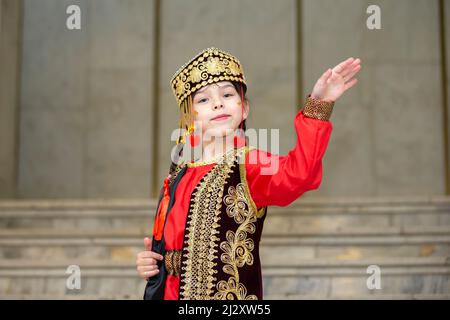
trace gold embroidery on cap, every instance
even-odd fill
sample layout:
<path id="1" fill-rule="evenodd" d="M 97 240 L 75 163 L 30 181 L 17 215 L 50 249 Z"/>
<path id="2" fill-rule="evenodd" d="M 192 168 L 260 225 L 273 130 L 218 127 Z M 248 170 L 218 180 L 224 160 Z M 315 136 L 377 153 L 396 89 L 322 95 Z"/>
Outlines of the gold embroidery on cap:
<path id="1" fill-rule="evenodd" d="M 187 63 L 177 70 L 170 81 L 173 92 L 180 107 L 187 97 L 206 85 L 216 82 L 223 81 L 235 81 L 243 83 L 246 87 L 246 81 L 242 65 L 238 59 L 229 53 L 215 47 L 211 47 L 203 50 L 195 56 Z"/>

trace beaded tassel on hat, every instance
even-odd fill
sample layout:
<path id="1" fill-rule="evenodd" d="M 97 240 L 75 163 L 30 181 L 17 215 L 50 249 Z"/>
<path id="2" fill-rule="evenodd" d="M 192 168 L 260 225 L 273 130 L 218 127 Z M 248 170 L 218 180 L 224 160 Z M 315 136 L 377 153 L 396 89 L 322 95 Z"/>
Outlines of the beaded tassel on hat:
<path id="1" fill-rule="evenodd" d="M 180 132 L 179 137 L 177 140 L 177 144 L 182 143 L 186 143 L 186 138 L 190 135 L 192 136 L 195 130 L 194 121 L 194 113 L 192 103 L 192 97 L 190 94 L 185 100 L 181 102 L 180 109 L 180 115 L 179 126 Z M 182 131 L 184 128 L 185 132 L 183 134 Z M 190 140 L 194 140 L 191 137 Z M 192 147 L 192 142 L 191 145 Z"/>

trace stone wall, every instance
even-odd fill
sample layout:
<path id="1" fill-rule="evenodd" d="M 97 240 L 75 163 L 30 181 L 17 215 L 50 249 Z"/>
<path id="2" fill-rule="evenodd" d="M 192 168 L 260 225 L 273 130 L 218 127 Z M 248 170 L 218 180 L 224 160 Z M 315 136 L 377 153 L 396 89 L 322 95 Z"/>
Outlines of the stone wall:
<path id="1" fill-rule="evenodd" d="M 152 83 L 152 18 L 153 2 L 144 0 L 130 1 L 107 0 L 91 1 L 75 1 L 80 5 L 82 16 L 81 30 L 68 30 L 65 26 L 67 6 L 76 2 L 55 0 L 31 1 L 25 1 L 24 49 L 23 64 L 19 191 L 23 198 L 50 198 L 145 197 L 149 196 L 151 157 L 150 131 Z"/>
<path id="2" fill-rule="evenodd" d="M 296 96 L 305 97 L 323 71 L 350 56 L 359 57 L 363 60 L 359 83 L 337 102 L 332 118 L 334 128 L 324 160 L 324 173 L 321 188 L 304 196 L 370 196 L 445 193 L 445 152 L 443 111 L 443 96 L 449 92 L 449 80 L 444 93 L 439 33 L 439 1 L 414 0 L 380 1 L 382 30 L 369 30 L 366 26 L 366 9 L 370 1 L 350 0 L 220 1 L 163 0 L 157 13 L 157 1 L 83 0 L 24 0 L 19 125 L 18 158 L 14 160 L 18 167 L 17 182 L 12 177 L 4 182 L 15 194 L 1 189 L 2 197 L 37 198 L 107 198 L 148 197 L 155 194 L 152 182 L 160 186 L 169 166 L 170 133 L 178 124 L 178 109 L 169 86 L 171 75 L 193 55 L 209 46 L 216 46 L 236 55 L 242 61 L 248 80 L 251 109 L 248 127 L 280 129 L 280 153 L 285 154 L 294 146 L 296 137 L 293 125 L 294 116 L 303 102 Z M 70 4 L 79 4 L 82 14 L 82 30 L 76 31 L 65 28 L 66 8 Z M 159 82 L 153 82 L 155 52 L 159 53 Z M 13 104 L 2 106 L 2 119 L 12 119 Z M 156 137 L 152 136 L 152 124 L 156 113 L 161 130 Z M 8 158 L 13 147 L 2 143 L 0 158 Z M 445 3 L 445 29 L 449 35 L 450 5 Z M 155 13 L 159 15 L 160 27 L 154 30 Z M 10 169 L 1 168 L 0 177 L 6 176 Z M 158 177 L 151 176 L 154 165 L 159 173 Z M 302 52 L 296 51 L 299 40 Z M 156 31 L 160 40 L 155 42 Z M 153 99 L 156 90 L 159 98 Z"/>

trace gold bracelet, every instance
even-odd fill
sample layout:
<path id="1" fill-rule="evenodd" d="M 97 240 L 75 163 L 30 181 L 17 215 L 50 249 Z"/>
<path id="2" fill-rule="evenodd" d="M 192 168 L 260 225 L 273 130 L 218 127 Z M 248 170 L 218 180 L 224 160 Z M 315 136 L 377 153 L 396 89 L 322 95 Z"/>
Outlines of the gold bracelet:
<path id="1" fill-rule="evenodd" d="M 305 116 L 311 118 L 322 120 L 329 120 L 333 111 L 334 101 L 327 101 L 314 98 L 309 94 L 307 98 L 306 103 L 302 111 Z"/>

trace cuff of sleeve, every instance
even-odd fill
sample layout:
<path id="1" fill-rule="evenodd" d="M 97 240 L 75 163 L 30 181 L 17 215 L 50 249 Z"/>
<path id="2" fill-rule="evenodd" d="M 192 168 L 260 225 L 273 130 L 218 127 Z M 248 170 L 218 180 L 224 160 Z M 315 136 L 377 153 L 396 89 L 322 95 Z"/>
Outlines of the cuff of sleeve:
<path id="1" fill-rule="evenodd" d="M 318 99 L 312 98 L 310 93 L 308 94 L 305 106 L 302 110 L 303 114 L 307 117 L 315 119 L 324 120 L 329 120 L 331 116 L 333 109 L 334 105 L 334 101 L 326 101 Z"/>

